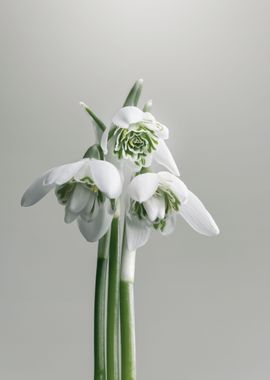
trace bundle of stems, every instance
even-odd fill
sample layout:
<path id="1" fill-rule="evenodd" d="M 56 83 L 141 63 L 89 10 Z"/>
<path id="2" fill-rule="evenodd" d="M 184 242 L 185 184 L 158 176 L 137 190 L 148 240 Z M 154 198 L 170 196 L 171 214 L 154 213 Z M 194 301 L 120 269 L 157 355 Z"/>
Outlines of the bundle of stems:
<path id="1" fill-rule="evenodd" d="M 98 247 L 96 274 L 95 297 L 94 324 L 94 380 L 136 380 L 136 374 L 135 322 L 134 303 L 134 285 L 135 263 L 136 251 L 129 252 L 126 245 L 125 226 L 125 202 L 119 202 L 116 206 L 115 214 L 109 231 L 99 240 Z M 131 89 L 123 106 L 137 105 L 139 100 L 142 88 L 142 81 L 138 80 Z M 92 116 L 98 128 L 104 130 L 102 123 L 90 109 L 87 109 L 88 113 Z"/>

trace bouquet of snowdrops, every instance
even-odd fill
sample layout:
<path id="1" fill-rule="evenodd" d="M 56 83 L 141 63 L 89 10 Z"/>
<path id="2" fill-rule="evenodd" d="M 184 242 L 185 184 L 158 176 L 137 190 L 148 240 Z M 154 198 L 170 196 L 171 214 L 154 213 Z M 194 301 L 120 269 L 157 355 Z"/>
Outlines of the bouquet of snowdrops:
<path id="1" fill-rule="evenodd" d="M 174 229 L 178 216 L 181 215 L 194 230 L 204 235 L 211 236 L 219 234 L 219 229 L 211 216 L 197 196 L 190 191 L 181 179 L 178 167 L 165 141 L 169 139 L 169 131 L 167 127 L 156 120 L 151 111 L 152 101 L 148 101 L 141 110 L 138 105 L 143 84 L 143 80 L 138 80 L 131 89 L 123 106 L 113 117 L 111 125 L 106 126 L 87 105 L 81 103 L 92 119 L 96 135 L 96 143 L 90 147 L 79 161 L 55 167 L 47 171 L 29 186 L 22 198 L 21 206 L 31 206 L 43 198 L 50 190 L 54 189 L 57 200 L 65 209 L 65 223 L 76 222 L 83 237 L 90 242 L 98 242 L 95 299 L 94 326 L 94 380 L 135 380 L 136 376 L 135 325 L 134 310 L 134 279 L 136 251 L 147 243 L 152 231 L 157 231 L 164 235 L 170 234 Z"/>

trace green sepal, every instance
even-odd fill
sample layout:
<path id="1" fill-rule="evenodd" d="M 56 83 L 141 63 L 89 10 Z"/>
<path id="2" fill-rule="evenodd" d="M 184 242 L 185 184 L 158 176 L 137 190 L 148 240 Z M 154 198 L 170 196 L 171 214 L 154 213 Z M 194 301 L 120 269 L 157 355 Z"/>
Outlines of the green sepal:
<path id="1" fill-rule="evenodd" d="M 143 85 L 143 79 L 138 79 L 140 80 L 137 80 L 131 89 L 124 103 L 124 107 L 129 106 L 137 106 L 142 91 Z"/>
<path id="2" fill-rule="evenodd" d="M 83 106 L 87 113 L 91 116 L 94 121 L 96 126 L 102 131 L 100 132 L 104 132 L 106 128 L 106 126 L 97 116 L 85 103 L 81 102 L 80 104 Z"/>
<path id="3" fill-rule="evenodd" d="M 90 158 L 90 159 L 94 158 L 100 160 L 104 160 L 104 154 L 102 149 L 100 145 L 98 144 L 94 144 L 93 146 L 89 147 L 87 151 L 85 153 L 83 157 L 84 158 Z"/>

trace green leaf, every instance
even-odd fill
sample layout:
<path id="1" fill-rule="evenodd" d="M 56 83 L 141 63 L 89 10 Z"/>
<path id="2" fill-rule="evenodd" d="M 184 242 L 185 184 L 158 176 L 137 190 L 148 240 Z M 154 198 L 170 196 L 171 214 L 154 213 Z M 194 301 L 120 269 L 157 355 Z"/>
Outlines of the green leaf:
<path id="1" fill-rule="evenodd" d="M 140 80 L 137 80 L 131 89 L 124 103 L 124 107 L 129 106 L 137 106 L 142 91 L 143 85 L 143 79 L 138 79 Z"/>
<path id="2" fill-rule="evenodd" d="M 84 108 L 89 115 L 91 116 L 95 123 L 98 128 L 103 132 L 105 131 L 106 127 L 106 126 L 97 116 L 85 103 L 81 102 L 80 103 Z"/>
<path id="3" fill-rule="evenodd" d="M 102 149 L 99 144 L 96 144 L 92 146 L 88 148 L 88 149 L 85 153 L 83 157 L 84 158 L 96 158 L 94 159 L 104 160 L 104 154 Z"/>
<path id="4" fill-rule="evenodd" d="M 137 106 L 140 98 L 143 87 L 143 80 L 141 79 L 137 81 L 138 85 L 137 83 L 137 91 L 135 92 L 134 99 L 134 104 L 132 105 Z"/>

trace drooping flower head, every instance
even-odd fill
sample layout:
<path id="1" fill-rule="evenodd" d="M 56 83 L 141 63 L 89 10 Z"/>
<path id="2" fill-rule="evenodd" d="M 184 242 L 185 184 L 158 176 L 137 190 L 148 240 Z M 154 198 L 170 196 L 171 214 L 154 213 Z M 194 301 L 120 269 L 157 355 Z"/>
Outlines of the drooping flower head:
<path id="1" fill-rule="evenodd" d="M 169 135 L 168 128 L 157 121 L 151 113 L 141 111 L 138 107 L 132 106 L 128 106 L 120 109 L 113 117 L 111 127 L 106 129 L 102 137 L 101 146 L 107 155 L 109 143 L 109 149 L 118 160 L 128 160 L 134 163 L 139 171 L 143 167 L 149 167 L 153 160 L 162 165 L 176 175 L 180 175 L 175 162 L 164 140 L 168 139 Z"/>
<path id="2" fill-rule="evenodd" d="M 53 168 L 46 172 L 31 185 L 24 194 L 21 203 L 25 207 L 31 206 L 43 198 L 50 190 L 54 188 L 59 203 L 65 206 L 65 222 L 70 223 L 77 219 L 79 228 L 84 237 L 89 241 L 95 241 L 104 235 L 110 226 L 114 211 L 111 200 L 119 197 L 122 190 L 122 185 L 120 175 L 115 166 L 108 162 L 95 159 L 85 158 L 79 161 L 63 165 Z"/>
<path id="3" fill-rule="evenodd" d="M 168 172 L 161 172 L 157 173 L 147 173 L 136 175 L 131 182 L 128 189 L 130 197 L 130 206 L 127 218 L 127 242 L 128 246 L 131 251 L 145 244 L 148 239 L 152 229 L 157 230 L 166 235 L 172 232 L 175 226 L 177 216 L 180 214 L 194 230 L 202 234 L 209 236 L 217 235 L 220 231 L 213 219 L 202 203 L 186 186 L 180 179 Z"/>

